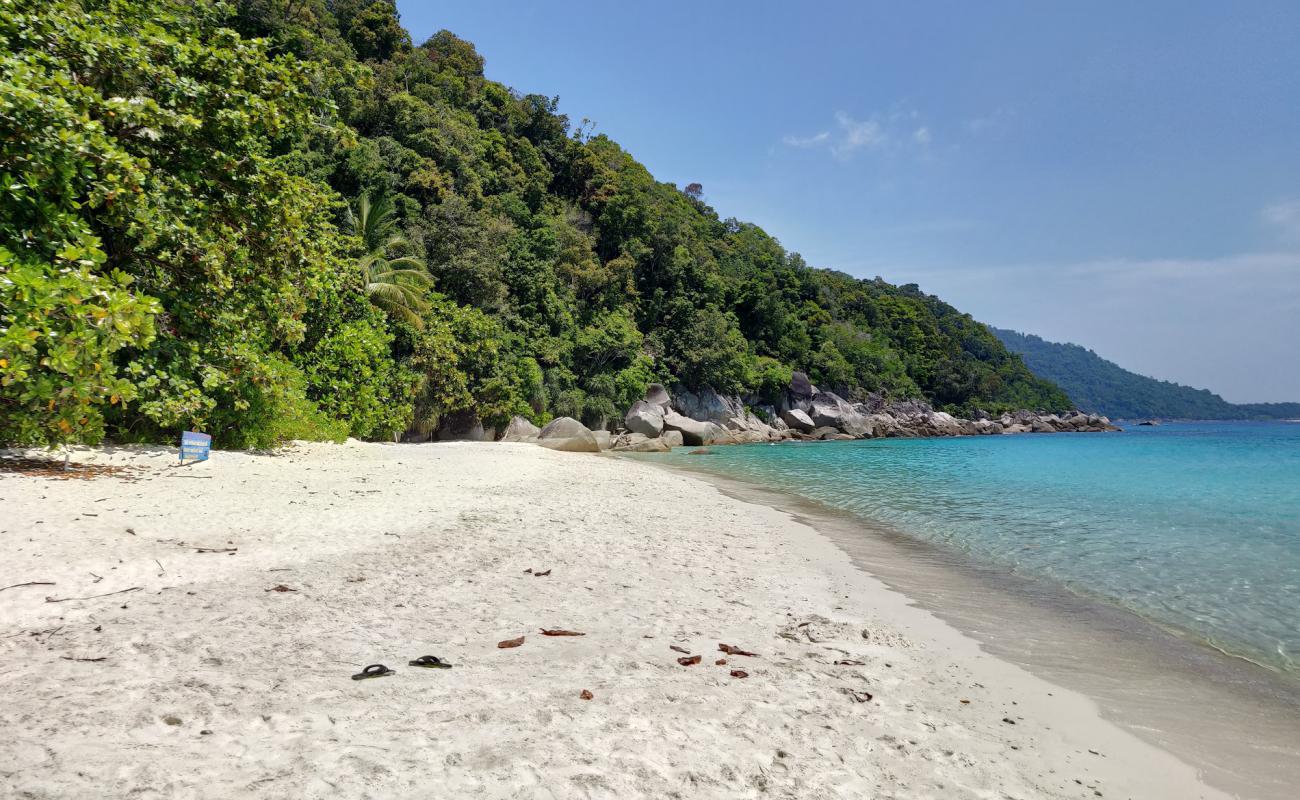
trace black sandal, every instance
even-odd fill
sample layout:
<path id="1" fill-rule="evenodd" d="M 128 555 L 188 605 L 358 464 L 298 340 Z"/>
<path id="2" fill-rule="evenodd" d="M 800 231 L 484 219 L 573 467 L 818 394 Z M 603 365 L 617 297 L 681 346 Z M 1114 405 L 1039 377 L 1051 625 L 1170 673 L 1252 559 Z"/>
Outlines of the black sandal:
<path id="1" fill-rule="evenodd" d="M 384 677 L 394 675 L 395 671 L 381 664 L 373 664 L 364 668 L 362 672 L 351 676 L 353 680 L 360 680 L 372 678 Z"/>
<path id="2" fill-rule="evenodd" d="M 425 655 L 409 662 L 410 666 L 429 668 L 446 669 L 452 668 L 452 665 L 442 660 L 435 656 Z"/>

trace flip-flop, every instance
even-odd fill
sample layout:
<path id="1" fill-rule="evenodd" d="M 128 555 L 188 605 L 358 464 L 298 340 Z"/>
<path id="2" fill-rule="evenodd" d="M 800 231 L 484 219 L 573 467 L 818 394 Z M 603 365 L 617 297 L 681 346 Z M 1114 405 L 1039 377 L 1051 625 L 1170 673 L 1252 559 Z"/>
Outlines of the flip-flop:
<path id="1" fill-rule="evenodd" d="M 410 666 L 428 668 L 447 669 L 452 668 L 452 665 L 435 656 L 426 655 L 408 662 Z"/>
<path id="2" fill-rule="evenodd" d="M 351 676 L 353 680 L 359 680 L 383 677 L 394 675 L 395 671 L 381 664 L 373 664 L 364 668 L 362 672 Z"/>

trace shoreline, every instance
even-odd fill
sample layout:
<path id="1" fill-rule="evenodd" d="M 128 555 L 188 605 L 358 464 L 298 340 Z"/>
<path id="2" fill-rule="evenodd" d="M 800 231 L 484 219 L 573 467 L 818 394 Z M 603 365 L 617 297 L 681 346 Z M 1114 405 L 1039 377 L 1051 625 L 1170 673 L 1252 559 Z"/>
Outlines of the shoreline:
<path id="1" fill-rule="evenodd" d="M 0 500 L 12 513 L 0 527 L 4 585 L 45 579 L 55 584 L 0 592 L 0 646 L 12 668 L 0 673 L 0 687 L 15 701 L 0 709 L 0 778 L 24 796 L 113 795 L 394 796 L 437 790 L 484 796 L 661 796 L 675 792 L 733 796 L 1068 797 L 1223 798 L 1185 763 L 1101 718 L 1094 703 L 984 651 L 978 643 L 856 566 L 828 535 L 770 506 L 730 498 L 697 476 L 621 459 L 559 453 L 525 444 L 392 444 L 303 445 L 275 455 L 217 452 L 212 461 L 179 470 L 170 447 L 78 451 L 76 460 L 142 467 L 132 479 L 58 480 L 0 474 Z M 353 682 L 347 676 L 379 660 L 399 670 L 390 680 Z M 446 671 L 407 669 L 405 661 L 430 651 L 458 665 Z M 539 627 L 573 628 L 587 636 L 555 639 L 535 635 Z M 670 643 L 703 657 L 703 664 L 681 667 Z M 718 641 L 756 651 L 754 658 L 718 654 Z M 524 646 L 500 650 L 495 643 L 522 634 Z"/>
<path id="2" fill-rule="evenodd" d="M 1129 609 L 1046 580 L 1009 571 L 798 494 L 690 464 L 643 459 L 661 468 L 695 475 L 737 500 L 770 506 L 819 531 L 847 555 L 857 567 L 971 639 L 989 653 L 1093 700 L 1104 718 L 1212 776 L 1211 784 L 1242 797 L 1288 799 L 1300 781 L 1300 678 L 1222 649 L 1210 641 L 1164 626 Z"/>

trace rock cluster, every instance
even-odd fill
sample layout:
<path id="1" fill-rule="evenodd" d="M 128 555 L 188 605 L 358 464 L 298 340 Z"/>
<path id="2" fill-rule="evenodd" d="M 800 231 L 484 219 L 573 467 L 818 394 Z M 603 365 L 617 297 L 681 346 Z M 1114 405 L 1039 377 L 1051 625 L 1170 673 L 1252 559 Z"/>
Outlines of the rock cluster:
<path id="1" fill-rule="evenodd" d="M 661 384 L 651 384 L 644 397 L 629 408 L 616 431 L 592 431 L 571 418 L 558 418 L 540 430 L 522 417 L 515 417 L 505 429 L 502 440 L 534 442 L 554 449 L 583 452 L 607 450 L 626 452 L 666 452 L 677 446 L 703 447 L 724 444 L 899 437 L 926 437 L 1061 432 L 1094 432 L 1119 430 L 1105 417 L 1074 411 L 1063 414 L 1041 414 L 1024 410 L 993 417 L 980 411 L 973 419 L 961 419 L 916 400 L 890 401 L 874 395 L 857 404 L 812 385 L 805 374 L 796 372 L 779 406 L 746 403 L 739 397 L 722 395 L 710 389 L 671 393 Z"/>

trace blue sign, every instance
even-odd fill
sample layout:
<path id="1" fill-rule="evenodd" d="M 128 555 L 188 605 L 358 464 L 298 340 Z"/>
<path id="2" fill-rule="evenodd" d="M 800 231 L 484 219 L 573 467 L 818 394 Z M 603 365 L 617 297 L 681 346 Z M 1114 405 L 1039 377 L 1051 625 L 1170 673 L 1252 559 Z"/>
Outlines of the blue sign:
<path id="1" fill-rule="evenodd" d="M 188 458 L 193 462 L 208 460 L 210 451 L 211 439 L 210 435 L 202 433 L 186 431 L 182 433 L 180 449 L 180 461 L 183 465 Z"/>

